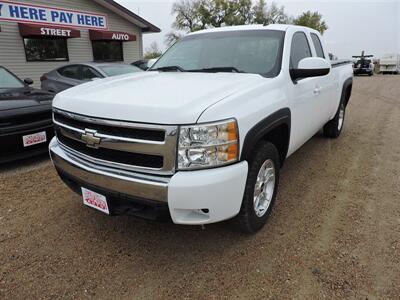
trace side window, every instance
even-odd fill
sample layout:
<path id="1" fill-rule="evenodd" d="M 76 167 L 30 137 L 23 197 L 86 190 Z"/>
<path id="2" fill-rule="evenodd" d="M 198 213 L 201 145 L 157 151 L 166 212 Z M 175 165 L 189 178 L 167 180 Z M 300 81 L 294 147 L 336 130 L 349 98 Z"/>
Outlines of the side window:
<path id="1" fill-rule="evenodd" d="M 306 36 L 305 33 L 301 32 L 296 32 L 293 36 L 291 48 L 290 63 L 290 68 L 298 68 L 298 64 L 303 58 L 310 57 L 312 56 L 309 44 Z"/>
<path id="2" fill-rule="evenodd" d="M 102 76 L 94 69 L 88 66 L 82 66 L 81 71 L 81 79 L 84 80 L 90 80 L 94 78 L 102 78 Z"/>
<path id="3" fill-rule="evenodd" d="M 79 80 L 80 79 L 79 70 L 79 65 L 72 65 L 61 68 L 57 72 L 63 76 L 68 78 L 75 79 Z"/>
<path id="4" fill-rule="evenodd" d="M 311 37 L 316 51 L 318 57 L 322 58 L 326 58 L 325 57 L 321 42 L 319 38 L 315 33 L 311 33 Z"/>

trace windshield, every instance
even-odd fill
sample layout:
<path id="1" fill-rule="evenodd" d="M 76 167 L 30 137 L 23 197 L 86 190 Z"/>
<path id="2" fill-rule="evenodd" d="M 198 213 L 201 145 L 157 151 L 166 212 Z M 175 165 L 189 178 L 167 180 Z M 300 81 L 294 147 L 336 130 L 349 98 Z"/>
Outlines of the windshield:
<path id="1" fill-rule="evenodd" d="M 25 87 L 24 86 L 24 84 L 16 77 L 5 69 L 1 67 L 0 68 L 0 89 L 19 88 Z"/>
<path id="2" fill-rule="evenodd" d="M 260 74 L 267 77 L 274 77 L 279 74 L 281 66 L 284 32 L 273 30 L 245 30 L 247 31 L 218 32 L 190 35 L 175 43 L 150 69 L 154 70 L 173 66 L 180 71 L 214 71 L 217 69 L 222 72 L 239 72 Z"/>
<path id="3" fill-rule="evenodd" d="M 113 76 L 131 73 L 138 72 L 139 72 L 143 71 L 139 68 L 131 65 L 125 65 L 119 64 L 121 65 L 114 65 L 100 66 L 99 69 L 100 69 L 108 76 Z"/>

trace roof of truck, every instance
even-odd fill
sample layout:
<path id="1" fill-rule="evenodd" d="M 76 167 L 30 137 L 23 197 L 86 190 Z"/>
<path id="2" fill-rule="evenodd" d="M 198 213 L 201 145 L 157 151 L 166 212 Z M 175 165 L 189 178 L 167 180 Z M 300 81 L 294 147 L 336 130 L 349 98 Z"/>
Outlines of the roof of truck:
<path id="1" fill-rule="evenodd" d="M 286 31 L 288 28 L 293 27 L 310 30 L 311 31 L 315 31 L 312 29 L 307 27 L 294 25 L 286 24 L 275 24 L 265 25 L 267 26 L 260 24 L 256 24 L 252 25 L 245 25 L 229 26 L 214 28 L 207 29 L 201 30 L 187 34 L 190 35 L 201 34 L 205 33 L 218 32 L 239 31 L 254 30 L 275 30 Z"/>

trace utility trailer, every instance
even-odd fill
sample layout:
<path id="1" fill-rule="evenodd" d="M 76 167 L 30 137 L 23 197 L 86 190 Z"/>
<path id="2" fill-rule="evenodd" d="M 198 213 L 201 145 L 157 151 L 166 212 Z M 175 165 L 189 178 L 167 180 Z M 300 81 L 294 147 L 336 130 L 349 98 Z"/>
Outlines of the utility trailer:
<path id="1" fill-rule="evenodd" d="M 385 74 L 387 73 L 396 74 L 400 73 L 400 55 L 398 54 L 385 54 L 380 60 L 380 73 Z"/>

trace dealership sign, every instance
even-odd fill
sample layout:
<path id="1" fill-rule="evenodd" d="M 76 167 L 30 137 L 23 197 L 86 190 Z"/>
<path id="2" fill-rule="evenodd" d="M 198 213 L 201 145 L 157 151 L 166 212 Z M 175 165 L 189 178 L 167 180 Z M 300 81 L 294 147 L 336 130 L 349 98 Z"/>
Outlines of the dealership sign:
<path id="1" fill-rule="evenodd" d="M 108 21 L 106 15 L 85 12 L 65 9 L 55 8 L 44 6 L 18 3 L 0 0 L 0 20 L 10 21 L 22 23 L 49 24 L 60 26 L 69 26 L 99 29 L 108 29 Z"/>

